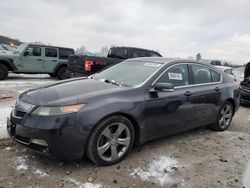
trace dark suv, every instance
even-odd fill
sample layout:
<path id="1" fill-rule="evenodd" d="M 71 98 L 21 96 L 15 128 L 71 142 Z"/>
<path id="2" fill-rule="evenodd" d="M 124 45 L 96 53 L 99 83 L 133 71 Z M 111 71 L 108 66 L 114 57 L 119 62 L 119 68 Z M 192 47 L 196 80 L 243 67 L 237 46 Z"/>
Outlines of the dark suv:
<path id="1" fill-rule="evenodd" d="M 241 83 L 241 103 L 243 103 L 250 104 L 250 62 L 246 65 L 244 73 L 244 79 Z"/>

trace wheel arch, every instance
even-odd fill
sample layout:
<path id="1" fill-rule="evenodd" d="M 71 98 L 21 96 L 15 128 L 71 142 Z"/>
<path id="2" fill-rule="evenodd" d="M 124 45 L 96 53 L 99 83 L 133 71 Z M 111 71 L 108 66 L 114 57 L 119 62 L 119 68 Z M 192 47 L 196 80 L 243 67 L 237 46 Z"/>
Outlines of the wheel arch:
<path id="1" fill-rule="evenodd" d="M 0 60 L 0 64 L 6 65 L 5 66 L 9 69 L 7 70 L 12 71 L 16 70 L 16 69 L 12 62 L 5 60 Z"/>
<path id="2" fill-rule="evenodd" d="M 62 67 L 68 67 L 67 63 L 61 63 L 57 65 L 56 66 L 54 69 L 54 73 L 57 74 L 58 70 Z"/>
<path id="3" fill-rule="evenodd" d="M 134 130 L 135 135 L 134 136 L 134 144 L 136 145 L 140 145 L 140 139 L 141 133 L 139 125 L 135 118 L 131 115 L 126 113 L 120 112 L 115 112 L 117 113 L 113 113 L 106 115 L 99 120 L 92 129 L 89 135 L 88 139 L 89 141 L 89 138 L 92 134 L 95 129 L 98 125 L 99 123 L 108 118 L 114 116 L 124 116 L 126 118 L 132 123 Z"/>
<path id="4" fill-rule="evenodd" d="M 229 98 L 225 101 L 228 102 L 230 102 L 232 104 L 233 108 L 233 116 L 235 113 L 236 105 L 234 99 L 233 98 Z"/>

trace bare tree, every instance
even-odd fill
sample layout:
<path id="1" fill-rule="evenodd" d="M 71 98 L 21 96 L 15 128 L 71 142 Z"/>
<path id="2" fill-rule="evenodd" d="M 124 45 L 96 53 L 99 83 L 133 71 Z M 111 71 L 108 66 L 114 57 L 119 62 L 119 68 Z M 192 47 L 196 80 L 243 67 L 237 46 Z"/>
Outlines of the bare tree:
<path id="1" fill-rule="evenodd" d="M 103 55 L 107 56 L 109 51 L 109 47 L 107 46 L 103 46 L 100 51 Z"/>
<path id="2" fill-rule="evenodd" d="M 76 49 L 76 54 L 82 55 L 86 55 L 87 54 L 87 50 L 85 46 L 81 46 L 81 47 Z"/>
<path id="3" fill-rule="evenodd" d="M 202 58 L 200 53 L 199 52 L 196 56 L 196 60 L 201 60 L 201 58 Z"/>

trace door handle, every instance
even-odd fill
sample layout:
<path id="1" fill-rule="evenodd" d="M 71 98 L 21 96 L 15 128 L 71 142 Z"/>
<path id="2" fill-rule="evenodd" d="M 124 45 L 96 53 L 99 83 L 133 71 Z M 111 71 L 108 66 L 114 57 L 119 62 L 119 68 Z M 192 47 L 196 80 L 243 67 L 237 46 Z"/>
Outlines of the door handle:
<path id="1" fill-rule="evenodd" d="M 191 96 L 193 93 L 189 91 L 187 91 L 183 94 L 186 96 Z"/>
<path id="2" fill-rule="evenodd" d="M 217 87 L 213 90 L 218 91 L 222 90 L 218 87 Z"/>
<path id="3" fill-rule="evenodd" d="M 53 62 L 57 62 L 57 60 L 50 60 Z"/>
<path id="4" fill-rule="evenodd" d="M 35 59 L 38 61 L 42 61 L 42 59 Z"/>

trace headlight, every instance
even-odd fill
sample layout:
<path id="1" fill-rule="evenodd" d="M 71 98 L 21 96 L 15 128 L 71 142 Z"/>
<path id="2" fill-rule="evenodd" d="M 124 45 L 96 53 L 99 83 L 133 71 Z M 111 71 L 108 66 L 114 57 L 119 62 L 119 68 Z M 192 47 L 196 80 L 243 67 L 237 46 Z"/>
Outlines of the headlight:
<path id="1" fill-rule="evenodd" d="M 65 114 L 79 111 L 80 109 L 86 105 L 87 104 L 77 104 L 79 105 L 74 105 L 58 107 L 39 107 L 32 112 L 32 115 L 43 116 L 51 116 Z"/>

